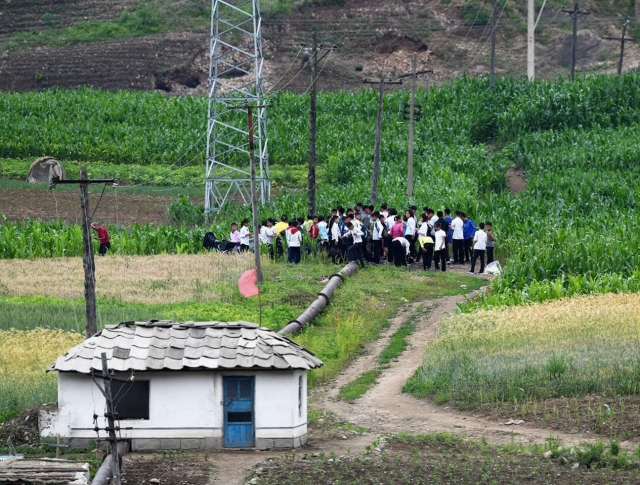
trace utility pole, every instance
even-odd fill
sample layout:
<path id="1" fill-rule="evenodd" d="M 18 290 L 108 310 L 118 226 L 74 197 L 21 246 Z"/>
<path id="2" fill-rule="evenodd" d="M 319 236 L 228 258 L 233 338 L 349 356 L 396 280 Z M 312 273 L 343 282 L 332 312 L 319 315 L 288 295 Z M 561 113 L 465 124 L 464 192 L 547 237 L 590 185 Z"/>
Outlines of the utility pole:
<path id="1" fill-rule="evenodd" d="M 605 39 L 610 40 L 617 40 L 621 42 L 620 58 L 618 63 L 617 72 L 618 76 L 622 75 L 625 44 L 626 41 L 634 42 L 638 41 L 635 39 L 626 37 L 626 33 L 630 20 L 631 19 L 627 16 L 625 21 L 623 25 L 622 38 L 609 37 L 605 37 Z"/>
<path id="2" fill-rule="evenodd" d="M 377 201 L 378 189 L 378 183 L 380 159 L 380 153 L 383 106 L 383 93 L 385 84 L 402 84 L 402 80 L 385 80 L 383 77 L 378 80 L 370 80 L 366 78 L 363 81 L 364 84 L 379 85 L 379 93 L 377 113 L 377 128 L 376 133 L 373 166 L 372 188 L 371 193 L 371 201 L 374 205 Z"/>
<path id="3" fill-rule="evenodd" d="M 495 69 L 496 47 L 497 23 L 497 18 L 498 0 L 493 0 L 492 22 L 491 41 L 491 51 L 490 74 L 490 89 L 493 90 L 495 86 Z"/>
<path id="4" fill-rule="evenodd" d="M 106 414 L 108 425 L 107 431 L 109 436 L 109 440 L 112 458 L 114 485 L 121 485 L 120 469 L 118 447 L 118 440 L 116 435 L 115 420 L 115 411 L 114 409 L 107 363 L 107 356 L 105 352 L 102 352 L 101 356 L 102 366 L 102 372 L 104 389 L 100 389 L 104 396 L 106 401 L 106 406 L 107 410 Z"/>
<path id="5" fill-rule="evenodd" d="M 528 0 L 528 36 L 527 40 L 528 44 L 527 57 L 527 72 L 529 81 L 533 81 L 535 77 L 535 0 Z"/>
<path id="6" fill-rule="evenodd" d="M 418 121 L 421 116 L 421 106 L 416 106 L 415 101 L 417 79 L 417 75 L 434 72 L 430 69 L 417 72 L 417 55 L 414 53 L 412 60 L 412 73 L 400 76 L 399 79 L 410 77 L 412 82 L 411 87 L 411 93 L 409 107 L 409 114 L 407 118 L 405 110 L 405 118 L 409 120 L 408 156 L 407 190 L 407 196 L 410 200 L 413 196 L 413 180 L 414 176 L 413 163 L 414 141 L 414 127 L 415 121 Z M 416 108 L 418 108 L 418 113 L 416 113 Z M 405 103 L 405 109 L 407 106 Z"/>
<path id="7" fill-rule="evenodd" d="M 573 25 L 572 38 L 572 51 L 571 74 L 571 79 L 574 80 L 575 78 L 576 55 L 577 45 L 577 31 L 578 19 L 579 15 L 590 15 L 590 11 L 581 9 L 577 1 L 575 1 L 573 9 L 569 10 L 565 8 L 561 9 L 561 12 L 567 13 L 571 16 Z"/>
<path id="8" fill-rule="evenodd" d="M 317 64 L 338 46 L 334 45 L 329 49 L 318 60 L 318 51 L 323 48 L 323 45 L 318 46 L 317 41 L 317 35 L 314 31 L 312 39 L 313 45 L 310 61 L 311 67 L 311 86 L 310 99 L 309 122 L 309 158 L 308 181 L 308 206 L 307 213 L 312 216 L 316 215 L 316 164 L 317 160 L 316 155 L 316 116 L 317 80 Z"/>
<path id="9" fill-rule="evenodd" d="M 257 276 L 257 284 L 263 284 L 263 275 L 261 267 L 259 231 L 258 211 L 255 159 L 254 134 L 253 109 L 263 109 L 268 107 L 268 105 L 239 105 L 228 109 L 238 109 L 242 110 L 247 109 L 249 146 L 250 170 L 252 221 L 254 244 L 254 259 Z"/>
<path id="10" fill-rule="evenodd" d="M 248 113 L 249 133 L 249 149 L 250 163 L 251 185 L 251 197 L 252 211 L 253 227 L 254 249 L 255 265 L 257 273 L 257 283 L 262 286 L 263 282 L 263 276 L 261 266 L 260 248 L 258 215 L 256 189 L 256 175 L 254 149 L 254 136 L 252 106 L 247 106 Z M 261 108 L 267 106 L 258 106 L 255 108 Z"/>
<path id="11" fill-rule="evenodd" d="M 314 31 L 313 36 L 312 52 L 310 61 L 311 63 L 311 88 L 310 99 L 309 122 L 310 131 L 309 132 L 309 158 L 308 181 L 308 207 L 307 214 L 313 217 L 316 213 L 316 94 L 316 82 L 317 52 L 318 48 L 317 43 L 317 35 Z"/>
<path id="12" fill-rule="evenodd" d="M 117 179 L 111 179 L 89 180 L 87 174 L 86 167 L 80 169 L 80 180 L 61 180 L 57 178 L 52 179 L 50 189 L 54 189 L 57 184 L 80 184 L 81 207 L 83 220 L 82 222 L 83 242 L 83 256 L 85 300 L 86 304 L 86 333 L 88 339 L 97 333 L 96 303 L 95 292 L 95 265 L 91 240 L 91 218 L 89 210 L 88 189 L 88 184 L 105 184 L 110 183 L 117 186 Z"/>

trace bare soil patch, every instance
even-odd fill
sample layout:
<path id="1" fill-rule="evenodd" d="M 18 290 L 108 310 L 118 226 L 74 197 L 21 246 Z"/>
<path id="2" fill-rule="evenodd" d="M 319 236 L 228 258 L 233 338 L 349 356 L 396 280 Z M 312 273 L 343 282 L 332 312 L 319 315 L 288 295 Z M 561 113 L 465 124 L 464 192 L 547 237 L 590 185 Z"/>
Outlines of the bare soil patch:
<path id="1" fill-rule="evenodd" d="M 590 470 L 584 467 L 563 466 L 555 461 L 542 459 L 532 454 L 505 451 L 495 447 L 442 437 L 428 437 L 416 439 L 408 438 L 391 439 L 383 452 L 358 456 L 324 457 L 313 455 L 299 455 L 290 459 L 269 460 L 260 464 L 255 471 L 256 483 L 261 485 L 326 483 L 391 485 L 449 483 L 474 485 L 481 484 L 552 484 L 556 485 L 593 484 L 632 484 L 638 480 L 639 472 L 635 469 L 620 471 L 610 469 L 600 470 Z"/>
<path id="2" fill-rule="evenodd" d="M 515 167 L 510 167 L 506 174 L 506 182 L 507 186 L 512 193 L 519 193 L 525 191 L 527 187 L 527 183 L 525 178 L 525 174 L 523 169 Z"/>
<path id="3" fill-rule="evenodd" d="M 36 189 L 18 189 L 9 188 L 0 190 L 0 211 L 11 221 L 23 220 L 28 218 L 39 219 L 46 221 L 60 218 L 69 223 L 78 223 L 81 219 L 80 200 L 79 191 L 47 191 Z M 163 223 L 168 223 L 167 207 L 177 197 L 164 195 L 146 194 L 116 194 L 113 189 L 108 188 L 105 192 L 94 218 L 104 224 Z M 91 210 L 93 210 L 101 194 L 93 191 L 89 196 Z"/>
<path id="4" fill-rule="evenodd" d="M 591 434 L 606 438 L 625 441 L 637 439 L 640 434 L 640 396 L 631 396 L 609 397 L 593 395 L 579 398 L 561 398 L 551 399 L 539 402 L 492 404 L 484 406 L 474 414 L 493 421 L 502 421 L 506 422 L 510 419 L 520 419 L 534 426 L 548 429 L 557 432 L 586 435 Z"/>
<path id="5" fill-rule="evenodd" d="M 122 483 L 130 485 L 142 485 L 151 483 L 152 478 L 158 479 L 160 484 L 165 485 L 209 485 L 214 464 L 207 455 L 184 453 L 165 455 L 129 455 L 124 458 L 123 463 Z"/>

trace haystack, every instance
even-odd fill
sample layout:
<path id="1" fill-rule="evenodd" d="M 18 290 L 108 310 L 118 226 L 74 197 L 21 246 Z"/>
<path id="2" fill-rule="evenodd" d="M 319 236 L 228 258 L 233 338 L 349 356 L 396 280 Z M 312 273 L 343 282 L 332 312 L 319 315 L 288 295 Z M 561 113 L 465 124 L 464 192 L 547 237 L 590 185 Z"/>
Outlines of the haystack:
<path id="1" fill-rule="evenodd" d="M 64 170 L 60 162 L 56 159 L 52 157 L 42 157 L 35 160 L 31 166 L 26 180 L 31 183 L 46 182 L 51 182 L 53 177 L 57 177 L 61 180 L 66 179 Z"/>

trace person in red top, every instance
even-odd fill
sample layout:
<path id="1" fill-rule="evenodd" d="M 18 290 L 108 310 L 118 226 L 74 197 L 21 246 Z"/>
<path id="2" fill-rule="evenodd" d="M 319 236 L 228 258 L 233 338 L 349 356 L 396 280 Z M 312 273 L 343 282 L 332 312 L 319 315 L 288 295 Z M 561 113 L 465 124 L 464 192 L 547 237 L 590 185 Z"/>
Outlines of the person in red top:
<path id="1" fill-rule="evenodd" d="M 394 239 L 398 237 L 403 237 L 404 235 L 404 224 L 402 218 L 398 216 L 394 224 L 391 228 L 389 232 L 391 239 Z"/>
<path id="2" fill-rule="evenodd" d="M 108 232 L 106 228 L 96 223 L 92 223 L 91 226 L 93 229 L 97 231 L 98 239 L 100 244 L 99 251 L 100 256 L 104 256 L 109 249 L 110 251 L 110 237 Z"/>

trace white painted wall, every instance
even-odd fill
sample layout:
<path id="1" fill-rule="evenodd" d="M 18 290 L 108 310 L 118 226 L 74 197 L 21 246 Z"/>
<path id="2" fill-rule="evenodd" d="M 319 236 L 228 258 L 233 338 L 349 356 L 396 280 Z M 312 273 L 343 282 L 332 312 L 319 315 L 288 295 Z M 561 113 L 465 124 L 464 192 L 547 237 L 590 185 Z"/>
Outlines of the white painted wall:
<path id="1" fill-rule="evenodd" d="M 240 375 L 255 376 L 255 399 L 254 403 L 256 438 L 291 438 L 307 434 L 307 387 L 305 371 L 272 371 L 238 372 L 193 371 L 189 372 L 139 372 L 135 374 L 136 380 L 150 380 L 150 420 L 121 420 L 121 434 L 123 438 L 190 438 L 221 437 L 223 433 L 223 375 Z M 58 412 L 46 419 L 41 419 L 41 434 L 45 437 L 54 437 L 58 434 L 66 438 L 95 438 L 93 419 L 94 412 L 99 415 L 98 424 L 102 428 L 106 426 L 104 415 L 105 401 L 90 376 L 72 373 L 58 373 Z M 303 376 L 303 397 L 302 416 L 298 415 L 298 376 Z M 131 374 L 118 374 L 117 378 L 126 380 Z"/>

